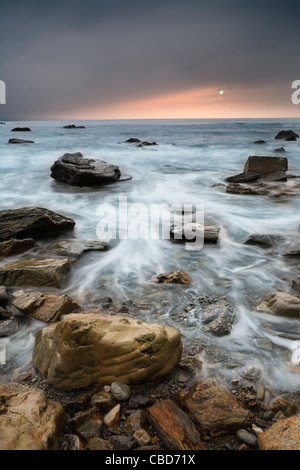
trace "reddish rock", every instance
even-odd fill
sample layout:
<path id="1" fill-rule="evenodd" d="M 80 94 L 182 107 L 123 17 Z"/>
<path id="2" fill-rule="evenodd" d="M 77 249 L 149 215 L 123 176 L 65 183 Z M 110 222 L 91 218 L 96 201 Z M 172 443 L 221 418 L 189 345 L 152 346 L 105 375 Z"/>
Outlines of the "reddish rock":
<path id="1" fill-rule="evenodd" d="M 162 283 L 169 283 L 180 284 L 189 285 L 191 281 L 187 273 L 183 271 L 179 270 L 177 271 L 171 272 L 167 274 L 159 274 L 156 279 L 153 279 L 153 282 Z"/>
<path id="2" fill-rule="evenodd" d="M 296 414 L 298 415 L 285 419 L 281 420 L 272 425 L 266 432 L 259 434 L 258 439 L 259 447 L 263 450 L 300 450 L 300 414 Z"/>

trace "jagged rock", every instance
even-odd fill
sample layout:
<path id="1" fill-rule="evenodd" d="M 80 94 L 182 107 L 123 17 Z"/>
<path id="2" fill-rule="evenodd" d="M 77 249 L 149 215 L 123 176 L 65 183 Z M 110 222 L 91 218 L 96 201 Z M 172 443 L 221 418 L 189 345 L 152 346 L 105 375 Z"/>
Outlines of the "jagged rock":
<path id="1" fill-rule="evenodd" d="M 116 404 L 113 395 L 109 392 L 101 391 L 92 396 L 92 405 L 97 408 L 98 408 L 100 412 L 104 412 L 107 413 L 112 409 L 113 409 Z"/>
<path id="2" fill-rule="evenodd" d="M 12 239 L 2 242 L 0 242 L 0 256 L 5 257 L 13 256 L 16 255 L 21 254 L 29 250 L 35 246 L 35 242 L 33 239 L 29 238 L 28 239 L 20 240 L 16 239 Z"/>
<path id="3" fill-rule="evenodd" d="M 254 182 L 260 179 L 260 174 L 252 171 L 250 172 L 243 173 L 226 178 L 226 180 L 224 181 L 231 183 L 241 183 Z"/>
<path id="4" fill-rule="evenodd" d="M 117 381 L 130 385 L 154 383 L 164 376 L 169 374 L 176 364 L 180 362 L 182 350 L 181 336 L 178 331 L 170 327 L 157 324 L 148 324 L 139 320 L 123 317 L 89 313 L 67 315 L 60 322 L 46 327 L 37 333 L 33 354 L 33 361 L 35 366 L 46 378 L 51 385 L 66 390 L 74 390 L 87 387 L 93 384 L 105 385 Z"/>
<path id="5" fill-rule="evenodd" d="M 65 217 L 43 208 L 35 207 L 37 208 L 26 208 L 11 210 L 0 211 L 0 241 L 5 241 L 13 238 L 22 239 L 30 237 L 35 238 L 44 235 L 50 236 L 49 235 L 67 230 L 73 229 L 76 223 L 71 219 Z"/>
<path id="6" fill-rule="evenodd" d="M 15 317 L 11 317 L 11 318 L 0 320 L 0 338 L 4 337 L 8 337 L 11 336 L 16 333 L 19 329 L 19 324 L 16 318 Z"/>
<path id="7" fill-rule="evenodd" d="M 286 419 L 278 421 L 270 427 L 267 431 L 259 434 L 258 439 L 259 447 L 263 450 L 300 450 L 300 414 Z"/>
<path id="8" fill-rule="evenodd" d="M 130 414 L 126 420 L 123 426 L 124 431 L 132 434 L 132 435 L 139 429 L 143 429 L 147 430 L 149 427 L 149 423 L 147 415 L 145 410 L 141 409 L 137 409 Z"/>
<path id="9" fill-rule="evenodd" d="M 268 174 L 280 171 L 286 172 L 288 168 L 288 161 L 286 157 L 277 157 L 255 156 L 250 156 L 247 161 L 244 168 L 244 173 L 250 172 L 254 172 L 258 173 L 262 177 Z"/>
<path id="10" fill-rule="evenodd" d="M 71 430 L 75 433 L 86 439 L 96 437 L 100 437 L 100 433 L 102 426 L 102 420 L 98 410 L 95 408 L 91 408 L 91 409 L 77 413 L 68 423 Z"/>
<path id="11" fill-rule="evenodd" d="M 138 429 L 134 434 L 133 436 L 139 446 L 145 446 L 151 442 L 151 437 L 147 432 L 146 430 L 142 429 Z"/>
<path id="12" fill-rule="evenodd" d="M 184 408 L 188 410 L 190 416 L 198 425 L 201 435 L 211 437 L 211 438 L 233 433 L 247 424 L 252 416 L 251 412 L 245 407 L 243 403 L 239 402 L 235 396 L 218 384 L 215 380 L 207 379 L 194 385 L 179 396 L 180 402 Z"/>
<path id="13" fill-rule="evenodd" d="M 150 422 L 155 429 L 157 433 L 167 450 L 205 450 L 205 448 L 201 441 L 200 435 L 192 420 L 190 418 L 174 401 L 169 399 L 160 401 L 148 409 L 148 414 Z"/>
<path id="14" fill-rule="evenodd" d="M 286 151 L 284 147 L 277 147 L 279 148 L 275 148 L 274 151 L 276 153 L 285 153 Z"/>
<path id="15" fill-rule="evenodd" d="M 64 423 L 64 415 L 62 406 L 58 403 L 48 400 L 44 391 L 12 383 L 0 386 L 0 450 L 54 450 L 58 449 L 58 438 Z"/>
<path id="16" fill-rule="evenodd" d="M 33 286 L 40 287 L 61 287 L 64 278 L 70 269 L 70 264 L 67 258 L 32 258 L 24 260 L 12 262 L 0 267 L 0 285 L 11 286 L 18 286 L 29 287 Z"/>
<path id="17" fill-rule="evenodd" d="M 283 130 L 276 135 L 275 139 L 281 139 L 286 140 L 291 137 L 299 137 L 299 135 L 293 131 L 291 130 Z"/>
<path id="18" fill-rule="evenodd" d="M 153 404 L 154 402 L 154 398 L 148 393 L 143 393 L 145 394 L 141 394 L 135 395 L 130 398 L 129 405 L 128 405 L 130 409 L 137 409 L 149 406 Z"/>
<path id="19" fill-rule="evenodd" d="M 74 239 L 69 240 L 61 240 L 53 241 L 41 250 L 40 249 L 40 253 L 46 253 L 58 256 L 64 256 L 72 258 L 78 259 L 85 253 L 93 251 L 106 251 L 111 247 L 106 242 L 94 241 L 87 241 L 87 242 Z"/>
<path id="20" fill-rule="evenodd" d="M 180 242 L 195 242 L 196 236 L 197 236 L 199 240 L 203 233 L 204 243 L 208 243 L 217 244 L 219 236 L 220 231 L 220 227 L 210 225 L 204 226 L 195 222 L 189 222 L 184 224 L 177 224 L 172 226 L 170 230 L 170 234 L 173 240 Z M 191 239 L 192 233 L 195 233 L 195 238 Z"/>
<path id="21" fill-rule="evenodd" d="M 9 139 L 9 144 L 29 144 L 34 143 L 34 141 L 19 139 Z"/>
<path id="22" fill-rule="evenodd" d="M 255 308 L 255 311 L 262 312 L 270 313 L 275 315 L 291 317 L 300 318 L 300 298 L 285 293 L 279 292 L 277 293 L 271 293 L 267 295 L 267 296 L 261 304 Z"/>
<path id="23" fill-rule="evenodd" d="M 289 142 L 291 141 L 295 142 L 293 141 L 297 141 L 297 138 L 295 136 L 291 136 L 286 139 L 285 140 Z"/>
<path id="24" fill-rule="evenodd" d="M 226 191 L 228 193 L 240 194 L 253 195 L 266 195 L 270 192 L 267 188 L 263 187 L 259 187 L 243 186 L 239 184 L 233 183 L 232 183 L 227 186 Z"/>
<path id="25" fill-rule="evenodd" d="M 82 308 L 67 295 L 59 295 L 50 293 L 30 292 L 16 298 L 13 302 L 13 305 L 25 314 L 35 319 L 47 323 L 57 322 L 62 316 L 73 312 L 80 311 Z"/>
<path id="26" fill-rule="evenodd" d="M 180 284 L 189 285 L 191 281 L 188 275 L 188 274 L 183 271 L 178 270 L 178 271 L 173 272 L 166 274 L 159 274 L 156 279 L 151 280 L 157 283 L 169 283 Z"/>
<path id="27" fill-rule="evenodd" d="M 81 153 L 77 153 L 71 154 L 67 153 L 53 164 L 51 168 L 51 177 L 56 180 L 76 186 L 95 186 L 108 184 L 132 178 L 127 175 L 122 175 L 119 167 L 114 165 L 109 164 L 101 160 L 89 159 L 84 158 Z"/>
<path id="28" fill-rule="evenodd" d="M 118 436 L 113 436 L 109 437 L 109 441 L 111 445 L 112 445 L 114 450 L 130 450 L 133 446 L 135 443 L 134 437 L 129 434 L 127 435 L 122 434 Z"/>
<path id="29" fill-rule="evenodd" d="M 80 438 L 80 437 L 73 434 L 69 434 L 64 436 L 64 441 L 63 439 L 62 446 L 63 450 L 72 451 L 80 451 L 84 450 L 85 445 L 84 447 L 83 441 Z"/>
<path id="30" fill-rule="evenodd" d="M 112 428 L 117 426 L 119 422 L 120 416 L 121 405 L 119 404 L 117 404 L 114 408 L 107 413 L 104 418 L 104 423 L 107 427 Z"/>
<path id="31" fill-rule="evenodd" d="M 11 132 L 30 132 L 31 130 L 31 129 L 27 127 L 21 128 L 22 127 L 18 127 L 13 129 L 12 128 Z"/>
<path id="32" fill-rule="evenodd" d="M 69 125 L 63 126 L 63 129 L 85 129 L 85 126 L 77 126 L 73 124 L 71 125 Z"/>

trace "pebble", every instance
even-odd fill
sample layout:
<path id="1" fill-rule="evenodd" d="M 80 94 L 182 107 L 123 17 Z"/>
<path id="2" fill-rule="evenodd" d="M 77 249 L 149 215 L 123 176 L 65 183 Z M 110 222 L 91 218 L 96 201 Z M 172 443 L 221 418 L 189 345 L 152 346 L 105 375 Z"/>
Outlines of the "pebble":
<path id="1" fill-rule="evenodd" d="M 265 389 L 263 385 L 261 385 L 257 388 L 256 399 L 261 401 L 264 400 L 265 394 Z"/>
<path id="2" fill-rule="evenodd" d="M 238 440 L 239 440 L 248 446 L 253 448 L 257 447 L 258 443 L 257 437 L 254 435 L 243 429 L 241 429 L 237 432 L 237 436 Z"/>
<path id="3" fill-rule="evenodd" d="M 103 420 L 104 424 L 108 427 L 113 427 L 117 426 L 119 422 L 121 405 L 119 404 L 118 404 L 108 413 L 106 415 Z"/>
<path id="4" fill-rule="evenodd" d="M 120 402 L 125 401 L 129 399 L 131 395 L 131 390 L 129 386 L 123 383 L 119 382 L 113 382 L 111 385 L 111 390 L 110 388 L 111 393 L 116 400 Z"/>
<path id="5" fill-rule="evenodd" d="M 149 434 L 143 429 L 138 429 L 134 434 L 133 436 L 140 447 L 148 444 L 151 442 L 151 438 Z"/>
<path id="6" fill-rule="evenodd" d="M 262 430 L 262 429 L 254 424 L 252 426 L 252 430 L 255 432 L 256 436 L 257 436 L 265 431 Z"/>
<path id="7" fill-rule="evenodd" d="M 285 414 L 281 411 L 280 411 L 274 416 L 273 420 L 276 421 L 278 421 L 282 419 L 285 419 L 286 418 Z"/>
<path id="8" fill-rule="evenodd" d="M 261 418 L 266 421 L 270 421 L 274 418 L 274 414 L 273 411 L 267 411 L 262 413 Z"/>

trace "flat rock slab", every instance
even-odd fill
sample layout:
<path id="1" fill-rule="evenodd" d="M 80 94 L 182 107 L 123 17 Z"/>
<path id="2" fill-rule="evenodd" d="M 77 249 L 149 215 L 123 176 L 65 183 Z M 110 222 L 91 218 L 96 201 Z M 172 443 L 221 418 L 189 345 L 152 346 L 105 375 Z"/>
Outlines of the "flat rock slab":
<path id="1" fill-rule="evenodd" d="M 101 385 L 109 385 L 115 381 L 121 382 L 129 385 L 141 385 L 146 386 L 150 383 L 156 383 L 160 378 L 169 374 L 180 361 L 182 352 L 181 336 L 178 331 L 170 327 L 157 324 L 148 324 L 143 321 L 124 317 L 87 313 L 66 315 L 60 322 L 48 326 L 37 332 L 33 354 L 33 361 L 35 366 L 45 377 L 49 384 L 64 390 L 76 390 L 96 384 Z"/>
<path id="2" fill-rule="evenodd" d="M 286 419 L 280 420 L 271 426 L 268 430 L 263 433 L 259 433 L 258 439 L 259 447 L 263 450 L 289 450 L 291 451 L 300 450 L 300 414 Z"/>
<path id="3" fill-rule="evenodd" d="M 12 239 L 2 242 L 0 242 L 0 257 L 7 257 L 16 255 L 21 254 L 31 249 L 35 246 L 35 242 L 33 239 L 29 238 L 30 239 L 17 240 L 19 239 Z"/>
<path id="4" fill-rule="evenodd" d="M 64 258 L 32 258 L 24 260 L 13 262 L 0 267 L 0 285 L 11 286 L 18 286 L 29 287 L 34 286 L 41 287 L 45 286 L 52 287 L 61 287 L 64 278 L 70 269 L 70 264 L 68 259 Z"/>
<path id="5" fill-rule="evenodd" d="M 277 293 L 270 293 L 259 306 L 255 308 L 256 311 L 270 313 L 275 315 L 296 318 L 300 318 L 300 298 L 285 293 L 279 292 Z"/>
<path id="6" fill-rule="evenodd" d="M 64 414 L 62 406 L 58 403 L 48 400 L 44 391 L 12 383 L 0 386 L 0 450 L 58 450 L 58 438 L 64 424 Z"/>
<path id="7" fill-rule="evenodd" d="M 76 186 L 96 186 L 114 183 L 121 180 L 123 181 L 126 179 L 125 175 L 121 176 L 121 171 L 118 166 L 109 164 L 102 160 L 90 159 L 84 158 L 80 152 L 72 154 L 67 153 L 54 163 L 51 169 L 51 177 L 55 180 Z M 128 175 L 127 179 L 132 179 Z"/>
<path id="8" fill-rule="evenodd" d="M 201 441 L 201 437 L 196 427 L 191 419 L 174 401 L 169 399 L 158 402 L 147 410 L 149 419 L 167 450 L 206 450 Z"/>
<path id="9" fill-rule="evenodd" d="M 30 292 L 16 298 L 13 302 L 13 305 L 25 314 L 35 319 L 47 323 L 57 322 L 63 315 L 69 314 L 77 311 L 81 311 L 81 307 L 68 296 L 66 295 L 59 295 L 50 293 Z"/>
<path id="10" fill-rule="evenodd" d="M 10 139 L 8 143 L 11 144 L 29 144 L 34 143 L 34 141 L 19 139 Z"/>
<path id="11" fill-rule="evenodd" d="M 52 254 L 58 256 L 65 256 L 77 259 L 81 257 L 84 253 L 94 251 L 106 251 L 110 248 L 109 244 L 105 242 L 95 241 L 91 241 L 87 242 L 78 240 L 74 240 L 61 240 L 53 241 L 40 251 L 43 253 L 47 253 Z"/>
<path id="12" fill-rule="evenodd" d="M 260 179 L 260 174 L 256 172 L 250 171 L 247 172 L 232 176 L 227 178 L 225 181 L 231 183 L 244 183 L 258 181 L 256 180 Z"/>
<path id="13" fill-rule="evenodd" d="M 250 156 L 247 161 L 244 168 L 244 173 L 251 172 L 256 172 L 262 177 L 270 173 L 279 172 L 277 171 L 286 172 L 288 169 L 288 161 L 286 157 L 277 157 L 255 156 Z"/>
<path id="14" fill-rule="evenodd" d="M 246 426 L 252 416 L 251 412 L 246 408 L 244 404 L 238 401 L 235 396 L 222 387 L 214 380 L 208 379 L 194 385 L 189 389 L 181 394 L 179 398 L 182 405 L 188 411 L 190 416 L 197 424 L 202 436 L 212 437 L 211 438 L 234 433 L 239 429 Z"/>
<path id="15" fill-rule="evenodd" d="M 10 210 L 0 211 L 0 241 L 5 241 L 13 238 L 22 239 L 30 237 L 35 239 L 36 237 L 48 235 L 64 231 L 74 229 L 75 223 L 72 219 L 64 217 L 47 209 L 37 207 L 35 208 L 25 208 Z"/>

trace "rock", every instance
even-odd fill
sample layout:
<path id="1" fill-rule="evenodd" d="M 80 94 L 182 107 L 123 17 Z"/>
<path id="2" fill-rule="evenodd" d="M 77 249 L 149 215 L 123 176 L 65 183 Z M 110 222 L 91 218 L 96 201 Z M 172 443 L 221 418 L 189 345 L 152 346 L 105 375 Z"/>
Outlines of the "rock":
<path id="1" fill-rule="evenodd" d="M 120 180 L 130 179 L 132 178 L 126 175 L 121 175 L 120 167 L 109 164 L 101 160 L 85 159 L 81 153 L 75 153 L 73 154 L 66 154 L 54 163 L 54 164 L 51 168 L 51 177 L 55 180 L 76 186 L 96 186 L 108 184 L 116 182 Z"/>
<path id="2" fill-rule="evenodd" d="M 85 126 L 77 126 L 73 124 L 71 125 L 69 125 L 63 126 L 63 129 L 85 129 Z"/>
<path id="3" fill-rule="evenodd" d="M 44 391 L 21 385 L 12 383 L 0 386 L 0 450 L 58 450 L 58 438 L 64 424 L 64 415 L 62 406 L 56 402 L 48 400 Z"/>
<path id="4" fill-rule="evenodd" d="M 285 415 L 282 411 L 278 411 L 280 412 L 277 412 L 273 419 L 273 421 L 278 421 L 284 419 L 285 419 L 286 416 Z"/>
<path id="5" fill-rule="evenodd" d="M 171 226 L 170 233 L 172 239 L 178 242 L 195 242 L 195 238 L 190 239 L 186 238 L 185 234 L 190 234 L 195 231 L 195 236 L 196 238 L 196 234 L 199 239 L 204 231 L 204 243 L 210 243 L 217 244 L 219 236 L 220 228 L 216 226 L 204 226 L 195 222 L 187 222 L 189 223 L 175 225 Z"/>
<path id="6" fill-rule="evenodd" d="M 261 187 L 257 187 L 243 186 L 239 184 L 231 183 L 226 188 L 226 192 L 229 193 L 239 194 L 254 195 L 266 195 L 270 192 L 267 188 Z"/>
<path id="7" fill-rule="evenodd" d="M 285 419 L 279 421 L 272 425 L 268 430 L 263 433 L 259 434 L 258 439 L 259 447 L 263 450 L 300 450 L 300 413 L 298 415 Z"/>
<path id="8" fill-rule="evenodd" d="M 0 307 L 5 308 L 9 301 L 9 297 L 7 293 L 6 287 L 4 286 L 0 286 Z"/>
<path id="9" fill-rule="evenodd" d="M 81 311 L 81 307 L 68 296 L 66 295 L 59 295 L 50 293 L 30 292 L 21 296 L 20 296 L 13 301 L 13 305 L 27 315 L 35 319 L 47 323 L 57 322 L 62 316 L 77 311 Z"/>
<path id="10" fill-rule="evenodd" d="M 297 138 L 295 136 L 291 136 L 286 139 L 284 140 L 289 141 L 297 141 Z"/>
<path id="11" fill-rule="evenodd" d="M 242 442 L 248 446 L 248 447 L 255 448 L 258 446 L 258 441 L 257 436 L 243 429 L 241 429 L 237 432 L 237 436 L 238 440 Z"/>
<path id="12" fill-rule="evenodd" d="M 19 139 L 9 139 L 9 144 L 26 144 L 30 143 L 28 144 L 34 143 L 34 141 Z"/>
<path id="13" fill-rule="evenodd" d="M 266 175 L 265 175 L 263 179 L 266 181 L 275 182 L 286 182 L 288 178 L 287 179 L 287 174 L 283 171 L 278 171 L 270 173 Z"/>
<path id="14" fill-rule="evenodd" d="M 2 242 L 0 242 L 0 256 L 5 257 L 13 256 L 16 255 L 21 254 L 31 249 L 35 246 L 35 242 L 33 239 L 29 238 L 28 239 L 20 240 L 16 239 L 12 239 Z"/>
<path id="15" fill-rule="evenodd" d="M 8 337 L 13 335 L 14 334 L 19 330 L 19 324 L 16 318 L 14 317 L 6 319 L 3 320 L 0 320 L 0 338 L 4 337 Z"/>
<path id="16" fill-rule="evenodd" d="M 98 408 L 100 412 L 103 412 L 108 413 L 116 404 L 114 398 L 110 392 L 106 392 L 103 390 L 92 396 L 92 405 L 97 408 Z"/>
<path id="17" fill-rule="evenodd" d="M 247 424 L 252 416 L 251 412 L 247 409 L 243 403 L 239 402 L 235 396 L 221 386 L 214 380 L 208 379 L 195 384 L 179 397 L 179 399 L 184 408 L 188 410 L 190 417 L 195 421 L 199 428 L 201 435 L 211 437 L 211 438 L 234 433 Z"/>
<path id="18" fill-rule="evenodd" d="M 205 306 L 201 313 L 202 331 L 211 333 L 216 336 L 222 336 L 230 333 L 237 316 L 234 308 L 227 302 L 222 300 L 214 304 Z"/>
<path id="19" fill-rule="evenodd" d="M 293 244 L 295 245 L 291 245 L 283 254 L 283 256 L 289 257 L 293 257 L 297 258 L 300 257 L 300 244 Z"/>
<path id="20" fill-rule="evenodd" d="M 286 157 L 277 157 L 255 156 L 250 156 L 247 161 L 244 168 L 244 173 L 250 172 L 254 172 L 259 173 L 260 177 L 264 177 L 268 174 L 273 173 L 279 171 L 286 172 L 288 169 L 288 161 Z"/>
<path id="21" fill-rule="evenodd" d="M 225 180 L 226 182 L 233 183 L 241 183 L 254 182 L 260 179 L 260 174 L 252 171 L 253 172 L 249 172 L 243 173 L 229 177 Z"/>
<path id="22" fill-rule="evenodd" d="M 171 283 L 178 284 L 189 285 L 191 281 L 187 273 L 183 271 L 178 270 L 167 274 L 159 274 L 156 279 L 151 280 L 154 282 L 161 283 Z"/>
<path id="23" fill-rule="evenodd" d="M 89 410 L 77 413 L 68 423 L 71 430 L 75 433 L 86 439 L 94 437 L 100 437 L 100 433 L 102 426 L 102 421 L 98 410 L 94 408 L 89 409 Z"/>
<path id="24" fill-rule="evenodd" d="M 131 138 L 127 140 L 126 139 L 125 143 L 141 143 L 141 141 L 139 139 L 135 138 Z"/>
<path id="25" fill-rule="evenodd" d="M 271 405 L 271 409 L 274 414 L 280 412 L 284 413 L 285 417 L 290 417 L 297 414 L 298 410 L 297 406 L 294 404 L 287 401 L 283 399 L 276 399 Z"/>
<path id="26" fill-rule="evenodd" d="M 0 267 L 0 285 L 29 287 L 34 286 L 41 287 L 45 286 L 50 287 L 61 287 L 64 278 L 70 269 L 70 264 L 67 258 L 33 258 L 12 262 Z"/>
<path id="27" fill-rule="evenodd" d="M 264 247 L 271 247 L 281 240 L 282 240 L 282 237 L 280 236 L 265 234 L 253 234 L 248 237 L 248 238 L 244 243 L 244 244 L 249 245 L 256 245 Z"/>
<path id="28" fill-rule="evenodd" d="M 121 405 L 119 404 L 117 404 L 114 408 L 107 413 L 104 418 L 104 423 L 107 427 L 111 428 L 115 427 L 119 424 Z"/>
<path id="29" fill-rule="evenodd" d="M 135 395 L 130 398 L 129 405 L 128 405 L 130 409 L 136 409 L 146 407 L 152 405 L 154 402 L 154 398 L 148 393 L 146 393 L 142 395 L 141 394 L 137 395 Z"/>
<path id="30" fill-rule="evenodd" d="M 157 433 L 167 450 L 206 450 L 202 443 L 200 435 L 192 420 L 190 418 L 174 401 L 168 399 L 166 400 L 160 401 L 148 409 L 148 414 L 150 422 L 155 429 Z"/>
<path id="31" fill-rule="evenodd" d="M 86 242 L 73 239 L 69 240 L 61 240 L 53 241 L 40 251 L 42 253 L 46 253 L 58 256 L 68 257 L 78 259 L 84 254 L 88 252 L 95 251 L 106 251 L 111 247 L 105 242 L 96 241 L 92 241 Z"/>
<path id="32" fill-rule="evenodd" d="M 63 450 L 74 451 L 80 451 L 84 450 L 84 446 L 85 447 L 82 440 L 77 436 L 73 434 L 69 434 L 64 436 L 64 441 L 63 439 L 62 446 Z"/>
<path id="33" fill-rule="evenodd" d="M 123 430 L 128 433 L 134 434 L 138 429 L 143 429 L 147 430 L 149 427 L 148 417 L 147 416 L 145 410 L 141 409 L 137 409 L 130 414 L 126 420 L 123 426 Z"/>
<path id="34" fill-rule="evenodd" d="M 284 147 L 278 147 L 280 148 L 275 148 L 274 151 L 276 153 L 285 153 L 286 151 Z"/>
<path id="35" fill-rule="evenodd" d="M 133 446 L 135 443 L 134 437 L 130 435 L 126 435 L 122 434 L 123 435 L 115 436 L 110 436 L 109 441 L 113 447 L 114 450 L 130 450 Z"/>
<path id="36" fill-rule="evenodd" d="M 293 131 L 291 130 L 283 130 L 276 135 L 275 139 L 281 139 L 285 140 L 291 137 L 299 137 L 299 135 Z"/>
<path id="37" fill-rule="evenodd" d="M 188 356 L 184 358 L 183 359 L 177 367 L 174 376 L 175 380 L 183 384 L 187 384 L 189 380 L 193 379 L 197 374 L 199 374 L 202 369 L 203 365 L 202 361 L 195 356 Z"/>
<path id="38" fill-rule="evenodd" d="M 270 313 L 275 315 L 291 317 L 296 318 L 300 318 L 300 298 L 292 296 L 292 295 L 280 292 L 276 293 L 270 293 L 259 306 L 255 308 L 255 311 L 262 312 Z"/>
<path id="39" fill-rule="evenodd" d="M 108 451 L 113 450 L 113 446 L 112 445 L 109 441 L 99 438 L 93 438 L 89 439 L 86 450 L 95 451 Z"/>
<path id="40" fill-rule="evenodd" d="M 11 132 L 30 132 L 31 130 L 31 129 L 27 127 L 21 128 L 22 127 L 17 127 L 13 129 L 12 128 Z"/>
<path id="41" fill-rule="evenodd" d="M 104 385 L 117 381 L 131 385 L 154 383 L 171 372 L 175 365 L 180 362 L 182 350 L 181 336 L 178 331 L 170 327 L 157 324 L 148 324 L 140 320 L 116 316 L 89 313 L 67 315 L 60 322 L 46 327 L 37 333 L 34 347 L 33 358 L 34 365 L 46 378 L 51 385 L 64 390 L 75 390 L 95 384 Z"/>
<path id="42" fill-rule="evenodd" d="M 266 144 L 266 141 L 262 140 L 258 140 L 253 143 L 255 144 Z"/>
<path id="43" fill-rule="evenodd" d="M 247 365 L 240 370 L 240 375 L 245 379 L 251 382 L 255 382 L 259 380 L 260 379 L 262 375 L 262 371 L 260 367 L 253 365 Z"/>
<path id="44" fill-rule="evenodd" d="M 111 385 L 111 393 L 116 400 L 120 402 L 129 400 L 131 394 L 131 390 L 129 386 L 125 384 L 118 382 L 113 382 Z"/>
<path id="45" fill-rule="evenodd" d="M 142 429 L 138 429 L 134 434 L 133 436 L 139 446 L 145 446 L 151 442 L 151 437 L 147 432 L 146 430 Z"/>
<path id="46" fill-rule="evenodd" d="M 274 418 L 274 414 L 273 411 L 269 410 L 264 412 L 263 412 L 261 416 L 262 419 L 266 421 L 270 421 Z"/>
<path id="47" fill-rule="evenodd" d="M 155 142 L 151 142 L 145 141 L 141 143 L 137 146 L 139 147 L 150 146 L 154 146 L 159 145 Z"/>
<path id="48" fill-rule="evenodd" d="M 38 208 L 26 208 L 11 210 L 0 211 L 0 241 L 5 241 L 13 238 L 22 239 L 30 237 L 34 238 L 39 237 L 44 235 L 49 236 L 52 234 L 73 229 L 76 223 L 71 219 L 62 216 L 46 209 L 36 207 Z"/>

